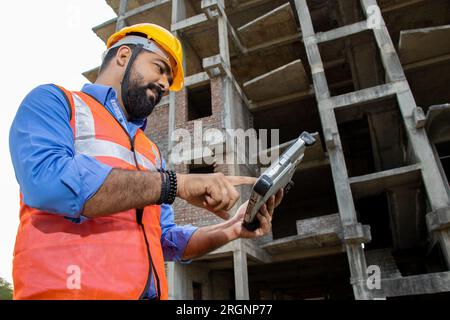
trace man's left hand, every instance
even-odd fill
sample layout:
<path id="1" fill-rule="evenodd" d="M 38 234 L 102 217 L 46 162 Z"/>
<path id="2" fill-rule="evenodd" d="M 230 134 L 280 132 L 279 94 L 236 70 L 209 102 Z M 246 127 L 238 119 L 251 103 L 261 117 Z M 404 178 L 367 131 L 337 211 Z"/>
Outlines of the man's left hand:
<path id="1" fill-rule="evenodd" d="M 242 238 L 251 239 L 263 236 L 267 234 L 271 231 L 272 227 L 272 220 L 274 211 L 276 207 L 278 207 L 282 200 L 284 195 L 283 189 L 280 189 L 275 196 L 270 197 L 266 204 L 262 206 L 260 210 L 257 214 L 257 218 L 260 223 L 260 228 L 254 231 L 249 231 L 242 225 L 248 203 L 248 201 L 241 206 L 238 210 L 235 216 L 231 219 L 232 221 L 233 232 L 237 238 Z"/>

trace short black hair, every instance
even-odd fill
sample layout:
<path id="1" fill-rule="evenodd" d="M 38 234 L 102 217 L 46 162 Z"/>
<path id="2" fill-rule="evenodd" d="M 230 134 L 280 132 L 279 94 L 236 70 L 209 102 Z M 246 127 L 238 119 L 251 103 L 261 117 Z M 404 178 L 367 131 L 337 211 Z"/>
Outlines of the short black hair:
<path id="1" fill-rule="evenodd" d="M 109 63 L 116 55 L 118 50 L 119 50 L 120 46 L 118 47 L 116 47 L 108 51 L 108 52 L 104 58 L 102 64 L 100 68 L 99 73 L 100 74 L 105 70 Z M 135 32 L 130 32 L 132 33 L 127 33 L 126 36 L 132 35 L 136 36 L 140 36 L 144 38 L 147 38 L 147 35 L 143 33 Z M 136 46 L 136 45 L 131 44 L 127 44 L 128 47 L 133 50 Z"/>
<path id="2" fill-rule="evenodd" d="M 106 69 L 111 61 L 116 55 L 121 46 L 119 46 L 109 50 L 103 59 L 102 63 L 99 70 L 99 75 Z M 132 44 L 130 44 L 125 45 L 127 46 L 132 50 L 137 46 Z"/>

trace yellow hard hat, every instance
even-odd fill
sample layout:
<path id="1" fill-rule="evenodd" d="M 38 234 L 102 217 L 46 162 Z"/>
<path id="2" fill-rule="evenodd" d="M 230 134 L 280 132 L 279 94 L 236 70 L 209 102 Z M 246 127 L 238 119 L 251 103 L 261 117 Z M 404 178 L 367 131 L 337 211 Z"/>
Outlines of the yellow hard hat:
<path id="1" fill-rule="evenodd" d="M 149 23 L 144 23 L 126 27 L 110 36 L 107 42 L 107 48 L 109 49 L 129 34 L 138 33 L 145 34 L 149 40 L 152 40 L 164 49 L 171 57 L 170 62 L 171 60 L 173 75 L 173 82 L 169 89 L 173 91 L 178 91 L 182 89 L 184 84 L 183 55 L 182 45 L 178 39 L 173 34 L 163 27 Z"/>

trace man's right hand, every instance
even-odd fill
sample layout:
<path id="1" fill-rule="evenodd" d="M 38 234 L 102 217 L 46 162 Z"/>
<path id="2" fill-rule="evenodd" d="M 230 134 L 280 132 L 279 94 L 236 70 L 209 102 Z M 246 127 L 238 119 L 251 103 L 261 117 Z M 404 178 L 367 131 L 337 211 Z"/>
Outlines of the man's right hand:
<path id="1" fill-rule="evenodd" d="M 177 192 L 177 196 L 185 200 L 189 203 L 198 207 L 206 209 L 224 219 L 229 219 L 229 212 L 239 199 L 240 195 L 234 187 L 242 185 L 252 185 L 257 182 L 257 178 L 251 177 L 226 176 L 221 173 L 216 173 L 214 174 L 177 174 L 178 185 Z"/>

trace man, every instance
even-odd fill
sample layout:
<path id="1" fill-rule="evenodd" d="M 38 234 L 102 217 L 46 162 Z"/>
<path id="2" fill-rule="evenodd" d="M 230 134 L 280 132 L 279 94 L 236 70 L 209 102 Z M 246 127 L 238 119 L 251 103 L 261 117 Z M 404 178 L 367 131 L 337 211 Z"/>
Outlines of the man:
<path id="1" fill-rule="evenodd" d="M 81 92 L 71 92 L 54 85 L 44 85 L 33 90 L 22 102 L 10 131 L 10 149 L 17 179 L 21 189 L 20 224 L 15 245 L 13 271 L 15 299 L 167 299 L 168 294 L 164 268 L 164 260 L 188 262 L 238 238 L 253 238 L 270 232 L 273 211 L 282 199 L 282 191 L 270 199 L 257 215 L 262 227 L 252 233 L 241 226 L 246 206 L 241 206 L 235 216 L 229 220 L 228 213 L 240 197 L 235 187 L 244 184 L 253 184 L 256 179 L 248 177 L 226 177 L 222 174 L 200 175 L 185 175 L 167 171 L 156 145 L 143 134 L 147 119 L 163 95 L 170 90 L 179 91 L 183 86 L 182 48 L 178 40 L 164 28 L 151 24 L 140 24 L 125 28 L 111 36 L 107 44 L 108 49 L 95 84 L 85 85 Z M 175 226 L 172 205 L 176 196 L 192 204 L 206 209 L 227 220 L 219 224 L 201 228 Z"/>

